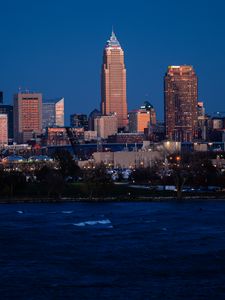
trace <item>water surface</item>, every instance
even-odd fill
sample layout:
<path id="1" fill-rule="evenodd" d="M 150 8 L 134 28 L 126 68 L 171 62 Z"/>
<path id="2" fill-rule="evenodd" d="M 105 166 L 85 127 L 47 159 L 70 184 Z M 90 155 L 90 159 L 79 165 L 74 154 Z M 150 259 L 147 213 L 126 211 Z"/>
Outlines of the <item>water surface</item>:
<path id="1" fill-rule="evenodd" d="M 0 299 L 83 299 L 197 299 L 225 299 L 225 201 L 196 201 L 185 203 L 170 202 L 150 203 L 92 203 L 38 204 L 6 204 L 0 205 Z"/>

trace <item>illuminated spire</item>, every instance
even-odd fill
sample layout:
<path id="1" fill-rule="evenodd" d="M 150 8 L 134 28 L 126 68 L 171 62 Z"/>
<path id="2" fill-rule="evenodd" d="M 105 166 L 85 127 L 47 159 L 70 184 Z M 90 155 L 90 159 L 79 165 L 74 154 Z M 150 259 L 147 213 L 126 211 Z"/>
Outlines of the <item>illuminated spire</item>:
<path id="1" fill-rule="evenodd" d="M 113 28 L 112 26 L 112 31 L 110 39 L 108 40 L 106 45 L 107 49 L 109 47 L 121 47 L 119 41 L 118 41 L 113 29 Z"/>

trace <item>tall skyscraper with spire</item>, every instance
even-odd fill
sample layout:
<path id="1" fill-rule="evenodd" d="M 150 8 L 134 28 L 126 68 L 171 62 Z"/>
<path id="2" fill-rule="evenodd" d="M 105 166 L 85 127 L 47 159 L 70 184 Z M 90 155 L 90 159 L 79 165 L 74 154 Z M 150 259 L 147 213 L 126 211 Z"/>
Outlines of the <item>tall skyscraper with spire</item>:
<path id="1" fill-rule="evenodd" d="M 116 113 L 118 120 L 118 128 L 122 128 L 127 126 L 128 122 L 127 111 L 126 88 L 126 70 L 124 62 L 124 52 L 119 43 L 113 30 L 111 36 L 107 42 L 104 51 L 103 55 L 103 59 L 101 79 L 101 113 L 104 115 L 108 115 L 114 113 Z"/>

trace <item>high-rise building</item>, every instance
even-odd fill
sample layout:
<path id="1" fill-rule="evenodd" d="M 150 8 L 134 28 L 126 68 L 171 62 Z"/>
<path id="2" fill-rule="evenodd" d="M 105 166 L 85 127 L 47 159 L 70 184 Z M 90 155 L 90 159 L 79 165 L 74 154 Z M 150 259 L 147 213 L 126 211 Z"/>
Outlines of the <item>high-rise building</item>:
<path id="1" fill-rule="evenodd" d="M 42 94 L 40 93 L 24 92 L 20 92 L 14 96 L 14 137 L 16 142 L 21 143 L 25 143 L 29 140 L 36 137 L 37 135 L 41 133 L 42 127 Z"/>
<path id="2" fill-rule="evenodd" d="M 104 116 L 100 116 L 96 118 L 95 119 L 95 131 L 97 132 L 97 136 L 104 139 L 108 138 L 108 136 L 117 133 L 118 123 L 118 119 L 116 114 L 112 114 L 110 115 Z"/>
<path id="3" fill-rule="evenodd" d="M 143 105 L 141 105 L 140 109 L 129 112 L 129 131 L 132 133 L 144 133 L 145 128 L 146 129 L 149 129 L 150 127 L 151 126 L 156 124 L 156 114 L 154 109 L 152 105 L 147 101 L 145 101 Z"/>
<path id="4" fill-rule="evenodd" d="M 169 66 L 166 74 L 164 78 L 164 111 L 166 131 L 166 135 L 169 140 L 185 142 L 192 141 L 196 137 L 197 127 L 197 102 L 198 94 L 197 77 L 194 70 L 192 66 L 182 65 L 184 66 Z"/>
<path id="5" fill-rule="evenodd" d="M 0 104 L 0 114 L 7 114 L 8 118 L 8 137 L 9 139 L 13 139 L 14 136 L 13 131 L 14 130 L 13 127 L 13 106 L 11 105 Z"/>
<path id="6" fill-rule="evenodd" d="M 88 120 L 88 124 L 89 130 L 94 131 L 94 119 L 99 116 L 101 116 L 101 112 L 99 110 L 95 109 L 89 114 Z"/>
<path id="7" fill-rule="evenodd" d="M 0 91 L 0 104 L 4 103 L 3 102 L 3 93 L 4 92 Z"/>
<path id="8" fill-rule="evenodd" d="M 43 129 L 49 127 L 64 127 L 64 98 L 57 98 L 59 99 L 44 100 L 42 106 L 42 127 Z"/>
<path id="9" fill-rule="evenodd" d="M 103 55 L 103 60 L 101 78 L 101 111 L 102 115 L 108 115 L 112 113 L 116 113 L 118 118 L 118 128 L 122 128 L 126 127 L 128 123 L 127 112 L 126 87 L 126 70 L 124 62 L 124 52 L 120 45 L 120 44 L 116 37 L 114 32 L 113 32 L 105 47 Z"/>
<path id="10" fill-rule="evenodd" d="M 70 116 L 70 126 L 76 128 L 81 128 L 81 127 L 85 129 L 83 130 L 88 130 L 88 118 L 86 114 L 73 114 L 71 115 Z"/>
<path id="11" fill-rule="evenodd" d="M 1 146 L 7 144 L 8 144 L 8 118 L 7 114 L 0 114 L 0 144 Z"/>

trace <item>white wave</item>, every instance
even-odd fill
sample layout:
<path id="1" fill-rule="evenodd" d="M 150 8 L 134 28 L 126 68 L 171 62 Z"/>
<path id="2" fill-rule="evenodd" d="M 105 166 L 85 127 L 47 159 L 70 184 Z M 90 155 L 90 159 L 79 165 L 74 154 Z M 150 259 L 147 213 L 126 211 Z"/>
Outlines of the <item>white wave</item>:
<path id="1" fill-rule="evenodd" d="M 23 214 L 24 212 L 20 210 L 18 210 L 17 213 L 19 214 Z"/>
<path id="2" fill-rule="evenodd" d="M 111 221 L 109 219 L 106 219 L 102 220 L 98 220 L 88 221 L 77 223 L 75 223 L 72 225 L 82 227 L 87 225 L 92 226 L 93 226 L 98 224 L 103 225 L 111 224 Z M 108 227 L 111 228 L 112 228 L 112 226 Z"/>
<path id="3" fill-rule="evenodd" d="M 73 210 L 69 211 L 62 211 L 63 214 L 69 214 L 73 213 Z"/>
<path id="4" fill-rule="evenodd" d="M 85 222 L 81 222 L 79 223 L 74 223 L 73 225 L 81 227 L 84 227 L 85 226 Z"/>

